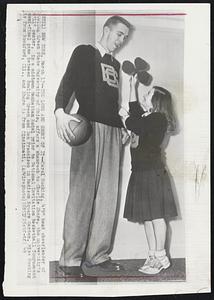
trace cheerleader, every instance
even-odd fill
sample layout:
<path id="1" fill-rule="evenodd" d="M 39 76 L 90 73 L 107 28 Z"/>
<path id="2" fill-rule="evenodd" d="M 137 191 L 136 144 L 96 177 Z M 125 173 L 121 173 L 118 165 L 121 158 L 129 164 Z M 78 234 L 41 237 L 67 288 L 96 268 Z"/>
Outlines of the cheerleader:
<path id="1" fill-rule="evenodd" d="M 177 211 L 171 185 L 169 176 L 162 157 L 161 145 L 166 134 L 174 131 L 175 127 L 172 110 L 171 94 L 164 88 L 156 86 L 150 89 L 148 93 L 144 94 L 139 93 L 140 88 L 143 86 L 138 80 L 136 76 L 132 76 L 130 82 L 129 116 L 126 118 L 125 122 L 127 129 L 131 130 L 131 158 L 132 172 L 129 181 L 126 198 L 124 213 L 124 217 L 129 221 L 144 224 L 149 249 L 148 256 L 144 264 L 138 271 L 148 274 L 157 274 L 162 270 L 170 267 L 170 261 L 166 254 L 165 246 L 167 226 L 166 223 L 166 218 L 177 216 Z"/>

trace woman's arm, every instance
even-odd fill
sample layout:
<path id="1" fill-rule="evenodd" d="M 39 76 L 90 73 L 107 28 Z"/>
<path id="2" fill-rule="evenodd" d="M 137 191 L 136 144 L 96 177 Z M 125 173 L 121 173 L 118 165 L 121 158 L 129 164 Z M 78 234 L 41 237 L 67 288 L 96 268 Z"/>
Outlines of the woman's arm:
<path id="1" fill-rule="evenodd" d="M 136 94 L 137 88 L 139 84 L 139 82 L 137 78 L 137 74 L 135 75 L 130 77 L 130 89 L 129 98 L 129 102 L 133 102 L 137 101 L 137 97 Z"/>
<path id="2" fill-rule="evenodd" d="M 145 118 L 142 118 L 141 114 L 137 114 L 137 116 L 135 113 L 131 114 L 130 112 L 130 116 L 126 119 L 125 123 L 128 130 L 130 130 L 136 134 L 139 135 L 141 132 L 142 126 L 143 126 L 145 122 Z M 138 102 L 131 102 L 130 105 L 130 111 L 138 111 L 138 108 L 135 106 L 139 106 Z"/>
<path id="3" fill-rule="evenodd" d="M 137 81 L 136 76 L 131 76 L 129 81 L 130 83 L 129 99 L 129 103 L 131 102 L 135 102 L 137 101 L 136 96 L 136 83 Z M 121 118 L 123 123 L 125 126 L 126 128 L 125 122 L 128 117 L 129 117 L 129 114 L 122 106 L 119 111 L 119 114 Z"/>
<path id="4" fill-rule="evenodd" d="M 132 131 L 136 134 L 138 135 L 145 134 L 149 133 L 152 140 L 154 140 L 154 143 L 156 143 L 160 144 L 166 132 L 167 126 L 167 121 L 165 117 L 159 113 L 153 113 L 148 116 L 144 117 L 136 117 L 130 116 L 126 121 L 126 125 L 128 129 Z"/>

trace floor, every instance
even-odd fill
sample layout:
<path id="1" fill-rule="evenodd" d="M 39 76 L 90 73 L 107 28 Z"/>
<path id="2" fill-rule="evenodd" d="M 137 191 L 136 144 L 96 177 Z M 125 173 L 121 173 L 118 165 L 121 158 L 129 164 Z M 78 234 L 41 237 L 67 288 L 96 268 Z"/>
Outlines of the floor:
<path id="1" fill-rule="evenodd" d="M 84 267 L 84 273 L 92 277 L 86 280 L 89 282 L 104 282 L 139 281 L 155 281 L 159 282 L 164 281 L 185 281 L 186 278 L 185 273 L 185 258 L 176 258 L 171 260 L 171 266 L 166 270 L 162 270 L 159 274 L 155 275 L 147 275 L 142 273 L 138 271 L 138 268 L 144 264 L 145 259 L 114 260 L 114 262 L 118 262 L 123 266 L 125 270 L 116 272 L 108 272 L 104 271 L 99 267 L 88 268 Z M 50 282 L 76 282 L 81 280 L 73 276 L 68 275 L 64 275 L 64 273 L 60 270 L 58 265 L 58 261 L 50 261 Z"/>

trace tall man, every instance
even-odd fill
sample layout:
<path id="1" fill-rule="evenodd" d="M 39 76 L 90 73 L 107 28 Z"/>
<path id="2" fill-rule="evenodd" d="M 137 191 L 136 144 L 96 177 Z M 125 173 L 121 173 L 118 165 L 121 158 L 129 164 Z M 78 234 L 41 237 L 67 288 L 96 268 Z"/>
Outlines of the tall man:
<path id="1" fill-rule="evenodd" d="M 88 45 L 80 45 L 74 50 L 57 92 L 55 113 L 58 136 L 65 141 L 69 141 L 69 135 L 73 135 L 68 125 L 69 121 L 74 118 L 70 115 L 65 113 L 65 108 L 74 92 L 79 105 L 78 113 L 84 116 L 92 122 L 93 132 L 89 140 L 84 144 L 72 148 L 70 175 L 70 192 L 66 207 L 64 225 L 64 243 L 59 264 L 65 274 L 84 276 L 81 267 L 84 261 L 88 266 L 98 265 L 103 268 L 112 271 L 117 271 L 121 269 L 120 265 L 112 262 L 109 256 L 118 197 L 119 175 L 122 142 L 126 140 L 127 135 L 118 112 L 119 76 L 120 64 L 112 55 L 124 42 L 128 36 L 131 26 L 127 20 L 118 16 L 112 16 L 104 23 L 102 37 L 95 47 Z"/>

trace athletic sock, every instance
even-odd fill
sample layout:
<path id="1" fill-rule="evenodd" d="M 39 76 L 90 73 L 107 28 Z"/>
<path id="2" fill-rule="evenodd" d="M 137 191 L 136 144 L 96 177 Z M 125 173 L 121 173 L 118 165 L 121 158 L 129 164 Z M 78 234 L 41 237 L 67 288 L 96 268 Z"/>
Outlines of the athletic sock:
<path id="1" fill-rule="evenodd" d="M 148 256 L 155 256 L 155 250 L 149 250 L 148 252 Z"/>
<path id="2" fill-rule="evenodd" d="M 165 249 L 161 250 L 155 251 L 155 256 L 160 259 L 163 257 L 163 259 L 166 255 L 166 250 Z"/>
<path id="3" fill-rule="evenodd" d="M 168 257 L 166 256 L 166 252 L 164 248 L 163 250 L 157 251 L 155 252 L 155 256 L 159 261 L 162 264 L 163 268 L 168 268 L 170 266 L 170 262 Z"/>

